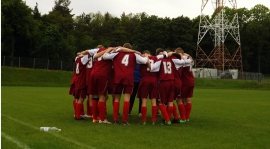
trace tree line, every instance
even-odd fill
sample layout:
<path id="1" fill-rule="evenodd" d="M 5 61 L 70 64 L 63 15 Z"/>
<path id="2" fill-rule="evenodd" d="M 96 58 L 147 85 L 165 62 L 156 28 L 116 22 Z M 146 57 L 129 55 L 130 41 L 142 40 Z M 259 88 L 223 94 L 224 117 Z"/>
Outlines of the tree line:
<path id="1" fill-rule="evenodd" d="M 73 61 L 77 52 L 80 51 L 93 48 L 100 44 L 107 46 L 112 41 L 116 41 L 121 45 L 126 42 L 132 43 L 134 49 L 141 51 L 148 50 L 154 54 L 155 48 L 173 49 L 181 46 L 184 50 L 195 58 L 200 19 L 200 15 L 191 19 L 182 15 L 176 18 L 171 18 L 167 17 L 163 18 L 153 15 L 150 16 L 144 12 L 135 14 L 123 12 L 119 18 L 107 12 L 103 14 L 99 12 L 93 13 L 83 13 L 78 16 L 72 15 L 72 10 L 69 6 L 71 2 L 70 0 L 55 0 L 55 4 L 52 9 L 48 14 L 41 14 L 38 9 L 38 2 L 33 10 L 21 0 L 1 0 L 1 31 L 1 56 L 22 57 L 44 58 L 52 60 Z M 237 9 L 239 20 L 243 67 L 244 71 L 253 72 L 259 72 L 270 74 L 270 10 L 265 6 L 259 4 L 250 9 L 244 8 Z M 206 52 L 211 52 L 214 46 L 208 33 L 200 44 Z M 229 51 L 233 52 L 237 45 L 232 37 L 228 36 L 225 43 Z M 230 21 L 234 16 L 235 10 L 225 7 L 225 13 Z M 210 21 L 214 16 L 214 12 L 212 16 L 208 16 Z"/>

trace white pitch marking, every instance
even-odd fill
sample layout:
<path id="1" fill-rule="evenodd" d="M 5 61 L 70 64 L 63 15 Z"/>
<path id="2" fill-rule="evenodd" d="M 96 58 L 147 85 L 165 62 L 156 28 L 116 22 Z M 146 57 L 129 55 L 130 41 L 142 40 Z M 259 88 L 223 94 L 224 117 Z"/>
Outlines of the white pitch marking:
<path id="1" fill-rule="evenodd" d="M 2 130 L 1 134 L 3 137 L 15 144 L 20 148 L 25 149 L 29 149 L 31 148 L 21 142 L 12 137 L 8 135 L 4 132 Z"/>
<path id="2" fill-rule="evenodd" d="M 75 144 L 84 148 L 93 149 L 95 149 L 95 147 L 91 147 L 89 146 L 76 141 L 62 136 L 58 134 L 52 133 L 47 133 L 52 135 L 54 136 L 62 139 L 68 142 L 74 143 Z M 39 130 L 39 128 L 24 122 L 19 120 L 3 114 L 0 115 L 4 116 L 9 119 L 16 122 L 32 128 L 35 129 Z"/>

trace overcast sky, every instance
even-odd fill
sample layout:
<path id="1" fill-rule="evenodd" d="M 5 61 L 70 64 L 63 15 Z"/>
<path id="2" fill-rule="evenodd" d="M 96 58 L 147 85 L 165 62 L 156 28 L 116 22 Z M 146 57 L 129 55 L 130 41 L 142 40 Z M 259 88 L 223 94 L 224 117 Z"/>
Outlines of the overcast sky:
<path id="1" fill-rule="evenodd" d="M 99 11 L 103 14 L 107 12 L 119 18 L 124 11 L 126 14 L 131 13 L 135 14 L 138 13 L 145 12 L 149 15 L 155 15 L 161 17 L 166 17 L 175 18 L 182 15 L 190 18 L 191 19 L 201 14 L 201 10 L 202 0 L 71 0 L 70 9 L 73 9 L 72 14 L 76 14 L 74 15 L 77 16 L 83 13 L 95 13 Z M 32 8 L 38 3 L 38 8 L 42 15 L 47 14 L 51 11 L 54 4 L 55 0 L 24 0 L 28 6 Z M 257 4 L 262 4 L 270 9 L 270 0 L 237 0 L 237 8 L 241 8 L 246 7 L 244 8 L 250 9 Z M 209 0 L 203 12 L 204 14 L 209 15 L 213 14 L 214 9 L 212 5 L 212 1 L 217 1 L 215 0 Z M 231 6 L 227 0 L 225 6 Z"/>

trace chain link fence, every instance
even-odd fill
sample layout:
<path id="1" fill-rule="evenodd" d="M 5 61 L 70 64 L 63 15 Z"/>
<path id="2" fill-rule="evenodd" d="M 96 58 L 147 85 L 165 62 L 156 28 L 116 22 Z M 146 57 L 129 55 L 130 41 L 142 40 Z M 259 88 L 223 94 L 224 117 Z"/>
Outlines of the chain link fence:
<path id="1" fill-rule="evenodd" d="M 44 69 L 51 70 L 73 71 L 74 71 L 74 63 L 76 62 L 53 61 L 53 60 L 34 58 L 16 57 L 1 56 L 1 66 L 17 67 L 22 68 Z M 195 68 L 191 70 L 193 71 L 193 73 L 196 78 L 203 78 L 224 79 L 239 79 L 248 80 L 261 81 L 264 79 L 269 79 L 270 81 L 270 75 L 263 75 L 262 73 L 244 72 L 241 74 L 236 70 L 223 71 L 223 72 L 210 68 Z"/>
<path id="2" fill-rule="evenodd" d="M 74 64 L 75 62 L 54 61 L 53 60 L 34 58 L 17 57 L 13 57 L 1 56 L 1 66 L 17 67 L 22 68 L 27 68 L 40 69 L 55 70 L 70 71 L 74 71 Z"/>

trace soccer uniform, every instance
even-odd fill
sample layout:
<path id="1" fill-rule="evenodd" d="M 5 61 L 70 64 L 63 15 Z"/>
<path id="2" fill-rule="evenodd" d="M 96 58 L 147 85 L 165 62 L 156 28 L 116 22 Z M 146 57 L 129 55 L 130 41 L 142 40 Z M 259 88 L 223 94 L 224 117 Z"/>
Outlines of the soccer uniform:
<path id="1" fill-rule="evenodd" d="M 94 66 L 91 73 L 90 84 L 90 94 L 93 95 L 106 96 L 107 94 L 107 89 L 108 81 L 112 68 L 112 61 L 110 60 L 105 60 L 101 57 L 99 57 L 95 62 Z M 104 121 L 106 117 L 106 102 L 104 101 L 100 102 L 98 98 L 93 98 L 92 102 L 92 106 L 93 122 L 96 120 L 97 120 L 98 112 L 99 112 L 101 121 Z M 98 51 L 98 53 L 103 51 L 107 49 L 103 48 L 100 48 Z"/>
<path id="2" fill-rule="evenodd" d="M 144 58 L 139 55 L 134 53 L 118 52 L 118 48 L 117 52 L 107 53 L 104 54 L 102 58 L 110 60 L 109 59 L 113 60 L 114 72 L 115 75 L 114 80 L 114 93 L 117 94 L 122 94 L 122 90 L 125 94 L 131 94 L 133 89 L 134 83 L 134 77 L 133 73 L 136 66 L 136 63 L 141 64 L 146 64 L 148 59 L 149 58 Z M 129 101 L 125 101 L 124 103 L 123 110 L 123 122 L 126 124 L 129 111 L 129 107 L 130 103 Z M 119 106 L 119 102 L 114 102 L 114 121 L 118 121 Z"/>
<path id="3" fill-rule="evenodd" d="M 75 92 L 74 96 L 75 98 L 80 100 L 85 98 L 86 96 L 86 80 L 85 82 L 86 76 L 86 68 L 85 66 L 88 61 L 88 55 L 86 55 L 81 58 L 77 58 L 76 61 L 76 67 L 75 71 L 76 75 L 75 80 Z M 81 119 L 81 115 L 84 114 L 83 105 L 83 104 L 78 102 L 75 106 L 75 118 L 77 119 Z"/>
<path id="4" fill-rule="evenodd" d="M 91 74 L 93 67 L 94 63 L 93 56 L 97 53 L 99 49 L 97 48 L 98 49 L 94 49 L 88 50 L 90 56 L 88 58 L 88 62 L 86 66 L 86 81 L 87 91 L 87 95 L 91 94 L 90 93 L 90 82 Z"/>

